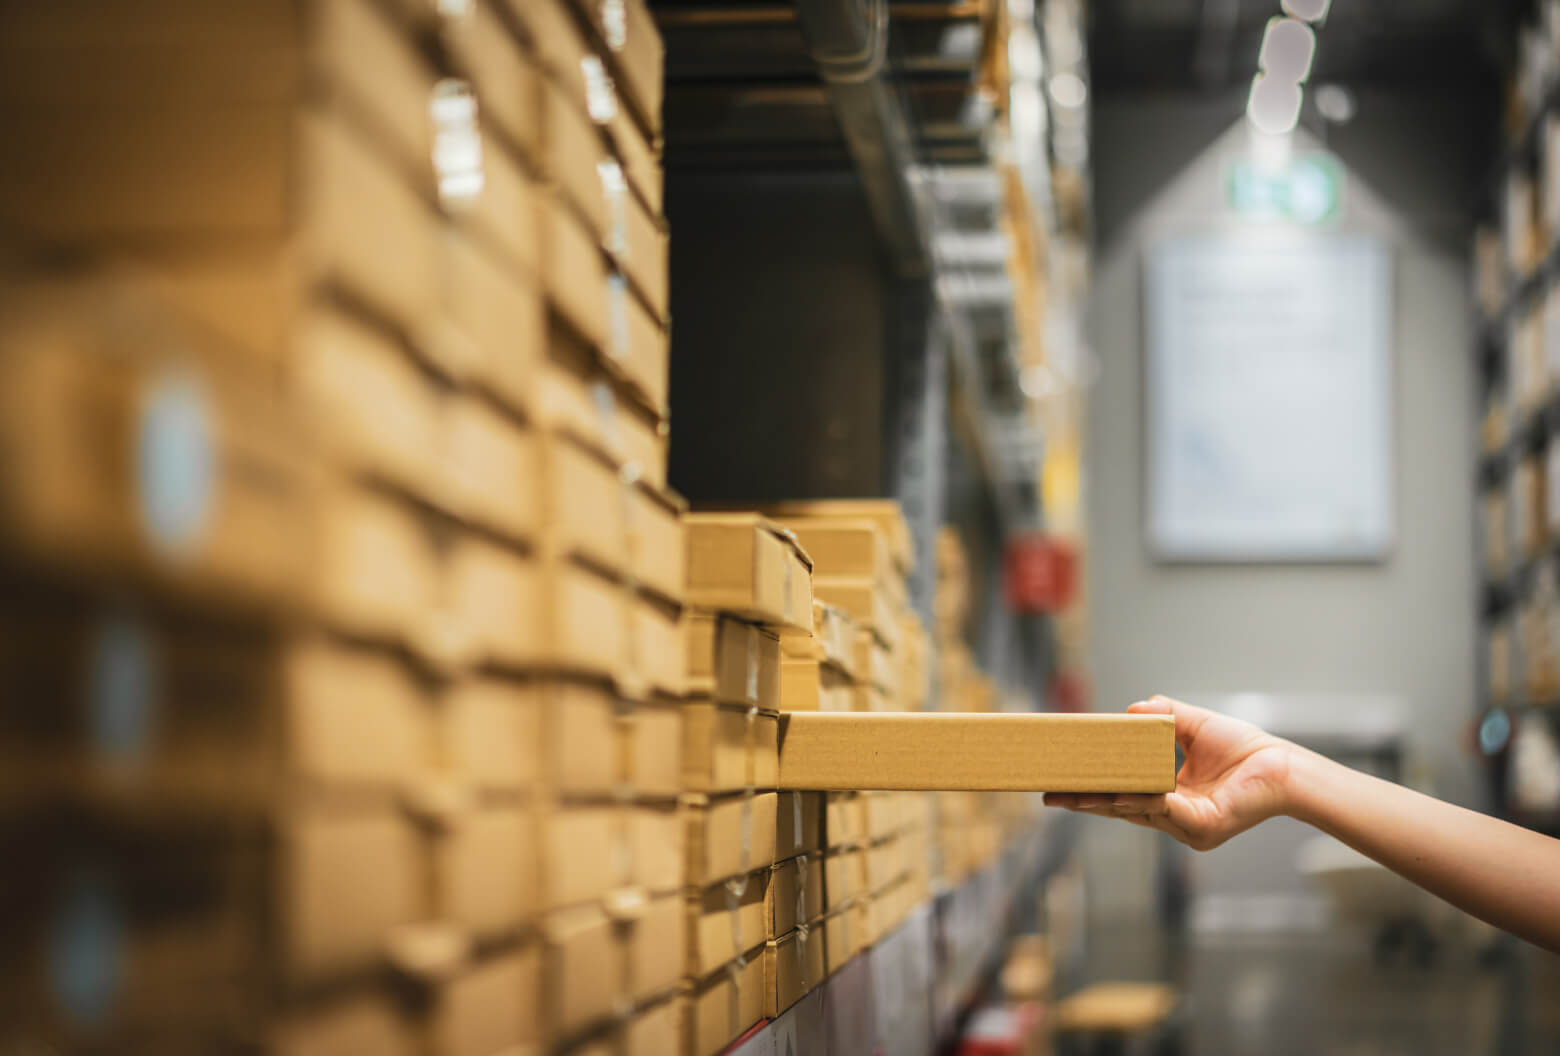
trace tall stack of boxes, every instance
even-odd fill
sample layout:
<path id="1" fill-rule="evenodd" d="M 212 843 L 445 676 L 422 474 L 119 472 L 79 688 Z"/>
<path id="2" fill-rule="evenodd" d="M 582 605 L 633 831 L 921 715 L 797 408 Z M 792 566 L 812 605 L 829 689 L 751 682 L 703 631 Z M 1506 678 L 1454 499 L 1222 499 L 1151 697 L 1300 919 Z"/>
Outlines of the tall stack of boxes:
<path id="1" fill-rule="evenodd" d="M 0 174 L 0 222 L 13 240 L 5 283 L 5 536 L 16 561 L 6 576 L 7 689 L 37 689 L 0 734 L 7 766 L 5 845 L 37 867 L 3 901 L 10 936 L 5 1039 L 194 1052 L 256 1042 L 280 1052 L 376 1051 L 481 1056 L 611 1036 L 646 1053 L 680 1048 L 685 828 L 681 805 L 684 553 L 680 501 L 666 490 L 666 247 L 658 163 L 660 44 L 643 3 L 315 0 L 231 10 L 157 2 L 134 10 L 10 9 L 0 37 L 12 145 L 27 158 Z"/>

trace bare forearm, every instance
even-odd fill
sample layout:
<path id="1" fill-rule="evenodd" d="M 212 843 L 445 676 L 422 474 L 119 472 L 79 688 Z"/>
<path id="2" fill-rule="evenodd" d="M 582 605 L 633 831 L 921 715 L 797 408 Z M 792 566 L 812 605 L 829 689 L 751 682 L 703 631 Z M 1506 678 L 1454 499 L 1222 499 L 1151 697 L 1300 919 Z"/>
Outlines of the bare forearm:
<path id="1" fill-rule="evenodd" d="M 1320 829 L 1466 912 L 1551 950 L 1560 953 L 1560 841 L 1369 776 L 1302 749 L 1296 749 L 1290 768 L 1286 812 Z"/>

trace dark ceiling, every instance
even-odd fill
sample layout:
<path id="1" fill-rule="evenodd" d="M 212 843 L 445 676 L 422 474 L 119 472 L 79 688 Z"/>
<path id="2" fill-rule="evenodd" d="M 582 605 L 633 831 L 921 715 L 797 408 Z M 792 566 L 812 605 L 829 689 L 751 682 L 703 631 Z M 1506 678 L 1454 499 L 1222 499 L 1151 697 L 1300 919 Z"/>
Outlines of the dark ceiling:
<path id="1" fill-rule="evenodd" d="M 1340 83 L 1357 90 L 1396 90 L 1432 93 L 1496 92 L 1515 37 L 1515 28 L 1529 4 L 1507 0 L 1334 0 L 1326 23 L 1320 27 L 1312 83 Z M 1090 5 L 1090 71 L 1097 95 L 1228 91 L 1248 84 L 1255 73 L 1259 46 L 1266 21 L 1281 13 L 1279 0 L 1094 0 Z"/>

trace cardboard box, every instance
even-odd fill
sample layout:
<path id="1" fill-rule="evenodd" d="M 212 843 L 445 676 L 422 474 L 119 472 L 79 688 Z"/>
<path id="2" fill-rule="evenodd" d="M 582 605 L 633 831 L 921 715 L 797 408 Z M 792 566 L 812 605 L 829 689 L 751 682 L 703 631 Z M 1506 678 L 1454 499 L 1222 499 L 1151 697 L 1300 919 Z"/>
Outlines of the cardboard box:
<path id="1" fill-rule="evenodd" d="M 827 973 L 823 928 L 815 931 L 803 926 L 766 945 L 764 953 L 765 975 L 765 1015 L 772 1019 L 794 1005 L 803 995 L 822 982 Z"/>
<path id="2" fill-rule="evenodd" d="M 642 592 L 632 599 L 633 635 L 630 644 L 630 669 L 640 682 L 661 693 L 677 696 L 686 692 L 687 681 L 685 663 L 687 650 L 684 641 L 682 613 L 678 606 Z"/>
<path id="3" fill-rule="evenodd" d="M 855 688 L 844 674 L 831 664 L 813 660 L 785 659 L 781 665 L 781 677 L 780 710 L 786 712 L 851 711 L 855 701 Z"/>
<path id="4" fill-rule="evenodd" d="M 909 527 L 898 502 L 890 499 L 844 499 L 795 501 L 765 505 L 764 513 L 788 523 L 810 520 L 835 521 L 851 521 L 870 520 L 878 524 L 888 545 L 890 554 L 901 573 L 907 575 L 914 570 L 915 558 Z"/>
<path id="5" fill-rule="evenodd" d="M 550 626 L 544 621 L 531 640 L 529 650 L 532 663 L 550 669 L 617 678 L 624 670 L 628 654 L 628 598 L 617 583 L 572 562 L 560 562 L 543 570 L 545 608 L 539 610 L 552 618 Z M 540 615 L 533 609 L 533 619 Z"/>
<path id="6" fill-rule="evenodd" d="M 775 790 L 778 785 L 778 761 L 779 721 L 777 715 L 765 713 L 753 714 L 752 731 L 751 784 L 760 791 Z"/>
<path id="7" fill-rule="evenodd" d="M 867 892 L 876 894 L 888 888 L 908 874 L 911 865 L 906 854 L 908 844 L 899 837 L 893 837 L 868 847 L 864 853 L 864 873 Z"/>
<path id="8" fill-rule="evenodd" d="M 563 87 L 578 109 L 593 116 L 607 106 L 615 110 L 616 98 L 604 66 L 597 57 L 582 27 L 563 0 L 493 0 L 504 6 L 524 31 L 541 66 L 557 84 Z"/>
<path id="9" fill-rule="evenodd" d="M 824 842 L 825 799 L 821 793 L 781 791 L 778 796 L 776 810 L 777 827 L 774 861 L 781 861 L 803 854 L 811 854 L 823 850 Z"/>
<path id="10" fill-rule="evenodd" d="M 1099 983 L 1088 987 L 1058 1002 L 1055 1007 L 1055 1028 L 1064 1033 L 1089 1033 L 1136 1034 L 1163 1023 L 1173 1010 L 1178 1000 L 1174 988 L 1167 984 L 1151 983 Z"/>
<path id="11" fill-rule="evenodd" d="M 460 813 L 449 821 L 449 828 L 438 839 L 435 911 L 438 920 L 454 925 L 472 937 L 489 937 L 509 933 L 531 920 L 541 907 L 539 898 L 538 851 L 533 815 L 529 807 L 508 805 L 484 805 Z"/>
<path id="12" fill-rule="evenodd" d="M 462 969 L 455 977 L 440 983 L 435 987 L 428 1014 L 430 1050 L 436 1056 L 487 1056 L 499 1052 L 524 1051 L 540 1041 L 541 955 L 535 944 L 520 949 L 491 954 Z M 348 1049 L 328 1049 L 320 1052 L 342 1052 Z"/>
<path id="13" fill-rule="evenodd" d="M 745 962 L 732 962 L 696 984 L 689 996 L 687 1028 L 688 1051 L 695 1056 L 713 1056 L 763 1018 L 765 983 L 763 958 L 756 957 Z"/>
<path id="14" fill-rule="evenodd" d="M 817 577 L 812 585 L 818 599 L 845 610 L 861 628 L 874 634 L 890 653 L 896 652 L 899 643 L 900 629 L 896 611 L 886 591 L 867 580 L 853 580 Z"/>
<path id="15" fill-rule="evenodd" d="M 470 523 L 516 542 L 536 539 L 541 514 L 535 491 L 516 483 L 538 479 L 541 474 L 535 437 L 487 402 L 462 394 L 445 402 L 445 429 L 441 480 L 443 497 L 452 511 Z"/>
<path id="16" fill-rule="evenodd" d="M 1029 714 L 855 714 L 789 713 L 781 718 L 781 786 L 794 789 L 1004 789 L 1032 791 L 1151 793 L 1172 791 L 1175 786 L 1174 722 L 1165 716 Z"/>
<path id="17" fill-rule="evenodd" d="M 622 107 L 606 126 L 614 151 L 624 170 L 631 188 L 653 217 L 660 218 L 664 211 L 664 171 L 662 161 L 661 141 L 647 139 Z"/>
<path id="18" fill-rule="evenodd" d="M 633 714 L 633 729 L 631 735 L 629 784 L 637 796 L 661 799 L 674 799 L 682 790 L 682 708 L 680 702 L 662 697 L 652 697 L 650 703 L 636 707 Z"/>
<path id="19" fill-rule="evenodd" d="M 636 296 L 655 322 L 664 324 L 669 316 L 669 260 L 667 235 L 637 197 L 629 193 L 626 183 L 620 176 L 612 179 L 612 222 L 606 237 L 606 248 Z"/>
<path id="20" fill-rule="evenodd" d="M 280 939 L 287 976 L 303 980 L 318 980 L 362 971 L 379 965 L 396 930 L 426 919 L 427 908 L 422 889 L 422 848 L 413 823 L 389 806 L 381 809 L 338 813 L 310 812 L 283 821 L 279 833 L 283 867 L 279 880 Z"/>
<path id="21" fill-rule="evenodd" d="M 765 895 L 767 938 L 773 939 L 803 924 L 812 924 L 821 918 L 826 910 L 825 866 L 823 857 L 815 854 L 802 856 L 777 863 L 772 869 Z"/>
<path id="22" fill-rule="evenodd" d="M 610 338 L 607 296 L 608 282 L 607 260 L 596 238 L 577 215 L 553 193 L 542 199 L 542 257 L 548 263 L 543 272 L 544 289 L 550 302 L 574 333 L 594 350 L 604 350 Z"/>
<path id="23" fill-rule="evenodd" d="M 685 799 L 687 864 L 684 882 L 701 887 L 770 866 L 776 858 L 776 793 L 764 793 L 751 796 L 712 800 L 702 796 L 690 796 Z"/>
<path id="24" fill-rule="evenodd" d="M 542 856 L 543 881 L 541 902 L 545 909 L 559 909 L 597 902 L 614 889 L 632 884 L 634 871 L 640 864 L 635 831 L 636 813 L 621 808 L 564 806 L 552 809 L 541 820 L 543 833 Z"/>
<path id="25" fill-rule="evenodd" d="M 688 652 L 687 665 L 690 692 L 707 696 L 717 701 L 770 710 L 778 709 L 780 702 L 780 643 L 776 636 L 751 623 L 707 612 L 692 612 L 686 620 Z"/>
<path id="26" fill-rule="evenodd" d="M 686 548 L 681 519 L 687 504 L 676 494 L 640 483 L 630 494 L 628 512 L 629 553 L 633 577 L 640 587 L 653 592 L 666 601 L 682 603 L 686 581 Z"/>
<path id="27" fill-rule="evenodd" d="M 776 516 L 777 522 L 792 532 L 813 560 L 815 576 L 871 582 L 887 588 L 901 577 L 889 548 L 888 540 L 880 523 L 870 519 L 851 520 L 842 518 L 786 518 Z"/>
<path id="28" fill-rule="evenodd" d="M 753 720 L 748 710 L 691 698 L 683 708 L 683 743 L 682 748 L 684 787 L 689 792 L 712 793 L 740 791 L 752 784 L 754 741 L 751 725 Z"/>
<path id="29" fill-rule="evenodd" d="M 604 452 L 593 449 L 569 435 L 548 431 L 538 436 L 543 502 L 544 544 L 550 557 L 573 557 L 615 573 L 627 568 L 628 523 L 627 512 L 631 497 L 630 488 L 620 480 L 615 463 Z"/>
<path id="30" fill-rule="evenodd" d="M 111 275 L 0 284 L 0 342 L 8 351 L 0 365 L 0 499 L 7 511 L 4 536 L 25 558 L 118 577 L 146 578 L 181 591 L 254 606 L 296 601 L 306 591 L 311 559 L 309 515 L 314 499 L 296 422 L 245 363 L 224 362 L 223 349 Z"/>
<path id="31" fill-rule="evenodd" d="M 668 403 L 670 336 L 664 319 L 655 317 L 642 298 L 629 294 L 627 279 L 615 272 L 608 279 L 607 295 L 610 324 L 609 338 L 604 350 L 609 365 L 626 383 L 648 411 L 663 419 L 669 416 Z M 664 260 L 666 236 L 657 230 L 647 234 L 634 225 L 635 239 L 652 243 L 638 251 L 642 256 L 655 254 L 655 260 Z M 628 193 L 619 187 L 611 201 L 619 204 Z M 622 206 L 643 218 L 637 203 Z M 657 281 L 665 285 L 664 267 Z M 624 240 L 631 236 L 625 231 Z"/>
<path id="32" fill-rule="evenodd" d="M 617 1056 L 676 1056 L 685 1052 L 686 999 L 679 995 L 638 1013 L 621 1028 L 622 1050 Z"/>
<path id="33" fill-rule="evenodd" d="M 772 626 L 781 633 L 812 634 L 811 565 L 804 551 L 772 524 L 752 514 L 691 513 L 684 519 L 688 546 L 688 602 L 698 607 L 718 610 Z"/>
<path id="34" fill-rule="evenodd" d="M 539 149 L 537 159 L 540 169 L 555 191 L 578 211 L 598 240 L 605 240 L 612 218 L 600 169 L 611 157 L 601 133 L 571 95 L 555 80 L 543 77 L 542 81 Z"/>
<path id="35" fill-rule="evenodd" d="M 864 794 L 853 792 L 828 792 L 826 796 L 826 830 L 829 849 L 859 846 L 868 841 L 867 804 Z"/>
<path id="36" fill-rule="evenodd" d="M 632 826 L 633 844 L 632 874 L 635 883 L 651 894 L 679 891 L 696 880 L 684 877 L 688 856 L 686 820 L 677 804 L 659 804 L 639 803 L 632 810 Z"/>
<path id="37" fill-rule="evenodd" d="M 440 284 L 435 320 L 415 341 L 424 354 L 437 360 L 441 370 L 478 387 L 510 411 L 532 417 L 538 397 L 538 382 L 548 345 L 545 304 L 537 274 L 512 261 L 489 243 L 453 225 L 442 230 L 438 243 Z M 532 239 L 539 220 L 525 190 L 514 192 L 512 206 L 531 218 Z M 527 501 L 534 501 L 533 494 L 525 494 Z"/>
<path id="38" fill-rule="evenodd" d="M 547 269 L 553 266 L 552 242 L 560 236 L 549 232 L 548 219 L 552 199 L 535 184 L 506 149 L 482 130 L 480 122 L 475 126 L 480 153 L 481 181 L 479 194 L 450 208 L 453 229 L 465 232 L 472 240 L 482 243 L 511 277 L 524 281 L 538 282 L 545 293 Z M 457 129 L 457 135 L 469 130 Z"/>
<path id="39" fill-rule="evenodd" d="M 432 626 L 438 615 L 441 588 L 434 542 L 428 521 L 414 508 L 381 493 L 351 486 L 338 486 L 324 493 L 316 513 L 317 567 L 312 581 L 315 604 L 330 624 L 352 635 L 403 646 L 415 653 L 427 653 L 432 646 Z M 457 559 L 488 565 L 487 554 L 499 548 L 488 546 Z M 523 584 L 528 567 L 518 558 L 501 557 L 492 562 L 506 567 L 513 562 Z M 454 618 L 466 631 L 462 618 L 469 614 L 457 612 Z"/>
<path id="40" fill-rule="evenodd" d="M 397 618 L 409 622 L 421 619 L 428 622 L 417 645 L 426 654 L 454 665 L 493 665 L 513 670 L 547 661 L 552 655 L 546 644 L 555 625 L 545 616 L 564 608 L 575 589 L 586 592 L 590 584 L 575 585 L 585 574 L 542 576 L 535 562 L 519 551 L 474 535 L 456 540 L 445 559 L 443 585 L 426 587 L 428 608 L 419 614 L 398 612 L 412 605 L 412 591 L 397 606 Z M 397 554 L 386 548 L 382 555 L 367 551 L 351 556 L 358 593 L 370 598 L 382 581 L 392 584 L 409 570 L 383 567 Z M 410 559 L 417 554 L 412 545 L 432 546 L 432 542 L 411 532 L 419 526 L 409 522 L 397 549 Z M 344 559 L 350 536 L 333 550 Z M 432 603 L 432 596 L 442 590 L 442 611 Z M 400 536 L 390 536 L 388 542 L 399 542 Z"/>
<path id="41" fill-rule="evenodd" d="M 374 650 L 312 636 L 295 641 L 283 654 L 282 666 L 285 745 L 282 750 L 287 769 L 307 782 L 336 785 L 375 785 L 386 789 L 431 770 L 434 760 L 434 696 L 403 661 Z M 535 777 L 523 745 L 511 744 L 512 752 L 502 755 L 509 778 L 522 788 Z M 168 716 L 174 712 L 165 705 L 159 726 L 166 737 Z M 165 679 L 169 673 L 166 659 L 155 663 Z M 461 722 L 471 721 L 472 708 L 462 707 Z M 255 753 L 260 747 L 250 742 L 246 753 Z M 246 749 L 233 745 L 235 758 Z M 463 753 L 456 757 L 465 764 L 470 757 Z"/>
<path id="42" fill-rule="evenodd" d="M 581 0 L 581 5 L 600 38 L 606 44 L 614 78 L 622 99 L 648 134 L 655 137 L 661 130 L 664 48 L 658 28 L 645 0 Z"/>
<path id="43" fill-rule="evenodd" d="M 667 436 L 662 419 L 627 395 L 597 361 L 597 346 L 562 325 L 549 327 L 546 359 L 538 373 L 534 412 L 540 424 L 571 432 L 613 455 L 622 464 L 625 474 L 634 474 L 653 489 L 666 488 Z"/>
<path id="44" fill-rule="evenodd" d="M 841 971 L 853 957 L 868 945 L 868 924 L 864 902 L 850 904 L 832 912 L 824 918 L 822 926 L 825 938 L 826 975 L 832 976 Z"/>
<path id="45" fill-rule="evenodd" d="M 574 1037 L 611 1017 L 626 993 L 628 962 L 626 949 L 606 914 L 594 904 L 552 913 L 544 919 L 541 929 L 544 953 L 542 976 L 546 1035 L 554 1043 Z"/>
<path id="46" fill-rule="evenodd" d="M 480 677 L 455 683 L 443 692 L 441 703 L 444 752 L 452 777 L 480 790 L 509 792 L 533 789 L 542 771 L 540 748 L 543 728 L 542 703 L 538 689 L 532 683 Z M 376 723 L 352 723 L 353 742 L 376 728 Z M 367 700 L 378 700 L 382 693 L 363 694 Z"/>
<path id="47" fill-rule="evenodd" d="M 688 959 L 686 949 L 688 940 L 684 898 L 680 893 L 672 893 L 644 902 L 621 927 L 627 932 L 629 946 L 628 995 L 635 1005 L 668 993 L 679 985 Z"/>
<path id="48" fill-rule="evenodd" d="M 830 852 L 823 857 L 826 908 L 831 912 L 851 904 L 870 890 L 866 870 L 866 852 L 862 848 Z"/>
<path id="49" fill-rule="evenodd" d="M 455 69 L 472 83 L 483 115 L 497 130 L 527 156 L 535 157 L 539 154 L 541 73 L 524 53 L 524 49 L 491 2 L 466 4 L 459 12 L 435 19 L 439 38 Z M 414 14 L 432 16 L 441 14 L 430 0 L 396 0 L 402 4 L 432 9 Z"/>
<path id="50" fill-rule="evenodd" d="M 622 701 L 609 684 L 600 681 L 548 678 L 536 682 L 532 692 L 540 707 L 540 722 L 535 749 L 539 755 L 543 787 L 562 800 L 606 800 L 617 794 L 625 778 L 623 750 L 630 705 Z"/>
<path id="51" fill-rule="evenodd" d="M 896 697 L 900 686 L 900 671 L 895 664 L 895 658 L 875 635 L 865 631 L 860 631 L 854 643 L 854 652 L 859 681 L 877 687 L 892 699 Z"/>
<path id="52" fill-rule="evenodd" d="M 685 969 L 688 975 L 701 978 L 743 955 L 756 958 L 767 937 L 766 908 L 771 872 L 767 869 L 706 887 L 687 896 L 687 940 Z"/>

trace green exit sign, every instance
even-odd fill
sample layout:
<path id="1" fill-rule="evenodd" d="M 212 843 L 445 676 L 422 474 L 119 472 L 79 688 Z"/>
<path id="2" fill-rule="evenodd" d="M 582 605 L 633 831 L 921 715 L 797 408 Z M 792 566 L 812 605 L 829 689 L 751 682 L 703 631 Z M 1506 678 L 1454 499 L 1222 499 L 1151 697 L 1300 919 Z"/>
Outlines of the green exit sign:
<path id="1" fill-rule="evenodd" d="M 1238 160 L 1231 163 L 1227 171 L 1226 190 L 1231 209 L 1245 219 L 1283 221 L 1309 225 L 1323 224 L 1337 218 L 1341 209 L 1345 178 L 1343 168 L 1335 157 L 1324 152 L 1297 156 L 1282 166 L 1263 165 L 1251 160 Z"/>

